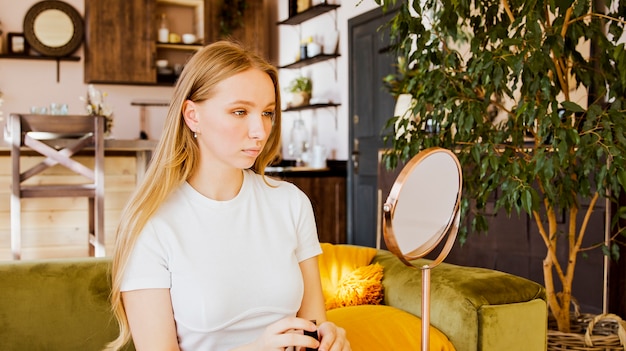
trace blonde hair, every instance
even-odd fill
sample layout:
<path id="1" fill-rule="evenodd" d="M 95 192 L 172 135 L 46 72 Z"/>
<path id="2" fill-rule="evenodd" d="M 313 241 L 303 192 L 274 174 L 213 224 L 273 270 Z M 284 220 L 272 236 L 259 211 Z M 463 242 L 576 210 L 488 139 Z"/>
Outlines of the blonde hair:
<path id="1" fill-rule="evenodd" d="M 201 102 L 211 98 L 216 85 L 227 78 L 249 69 L 258 69 L 268 74 L 273 81 L 276 99 L 276 109 L 272 127 L 266 145 L 251 168 L 257 173 L 264 174 L 265 167 L 278 157 L 280 145 L 281 117 L 280 112 L 280 93 L 277 69 L 260 57 L 235 43 L 226 41 L 220 41 L 209 45 L 194 54 L 185 67 L 175 87 L 167 115 L 163 132 L 143 181 L 137 188 L 123 211 L 118 228 L 112 265 L 112 287 L 111 298 L 112 308 L 119 325 L 119 336 L 106 347 L 110 350 L 117 350 L 129 342 L 131 336 L 121 296 L 120 287 L 125 268 L 138 236 L 149 219 L 172 192 L 192 175 L 199 159 L 199 148 L 191 130 L 184 122 L 182 111 L 183 103 L 187 100 Z"/>

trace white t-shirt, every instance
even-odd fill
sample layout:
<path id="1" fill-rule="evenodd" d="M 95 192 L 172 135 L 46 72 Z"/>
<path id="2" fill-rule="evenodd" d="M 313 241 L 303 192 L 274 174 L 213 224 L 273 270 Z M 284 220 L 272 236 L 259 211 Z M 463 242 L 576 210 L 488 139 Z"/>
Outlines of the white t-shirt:
<path id="1" fill-rule="evenodd" d="M 291 183 L 265 178 L 276 187 L 267 186 L 261 176 L 247 170 L 239 193 L 233 200 L 217 201 L 204 197 L 186 182 L 170 196 L 148 222 L 141 233 L 131 255 L 121 286 L 122 291 L 155 288 L 170 288 L 180 350 L 222 351 L 251 342 L 259 336 L 267 325 L 288 316 L 294 316 L 300 307 L 303 294 L 303 280 L 298 263 L 321 253 L 311 203 L 304 193 Z"/>

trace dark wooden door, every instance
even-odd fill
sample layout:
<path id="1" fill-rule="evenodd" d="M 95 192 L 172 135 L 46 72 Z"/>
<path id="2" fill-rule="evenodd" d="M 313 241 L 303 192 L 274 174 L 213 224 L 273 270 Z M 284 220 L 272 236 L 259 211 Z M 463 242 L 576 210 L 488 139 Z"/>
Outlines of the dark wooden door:
<path id="1" fill-rule="evenodd" d="M 128 83 L 139 84 L 156 83 L 156 69 L 154 65 L 155 43 L 153 24 L 155 0 L 85 0 L 85 18 L 86 32 L 84 78 L 86 83 Z"/>
<path id="2" fill-rule="evenodd" d="M 377 188 L 378 168 L 378 152 L 383 146 L 381 133 L 386 122 L 393 114 L 395 100 L 383 87 L 383 78 L 394 71 L 394 59 L 388 50 L 389 40 L 385 30 L 379 31 L 380 27 L 391 19 L 393 12 L 384 13 L 378 8 L 352 19 L 348 21 L 349 35 L 349 113 L 350 119 L 349 138 L 351 158 L 348 167 L 348 243 L 372 247 L 376 246 L 379 221 L 378 216 L 380 204 Z"/>

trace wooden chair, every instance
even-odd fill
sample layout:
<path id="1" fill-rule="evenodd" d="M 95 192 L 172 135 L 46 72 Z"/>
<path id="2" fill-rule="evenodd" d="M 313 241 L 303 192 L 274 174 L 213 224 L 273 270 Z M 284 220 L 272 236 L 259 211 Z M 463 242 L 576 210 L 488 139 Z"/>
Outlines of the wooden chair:
<path id="1" fill-rule="evenodd" d="M 10 132 L 11 144 L 12 175 L 11 212 L 11 246 L 13 258 L 17 260 L 21 258 L 21 198 L 80 197 L 87 197 L 89 212 L 89 255 L 94 256 L 105 256 L 104 215 L 104 117 L 83 115 L 48 115 L 10 114 L 7 127 Z M 30 178 L 57 164 L 62 165 L 77 174 L 84 176 L 89 183 L 75 184 L 23 184 Z M 23 153 L 28 150 L 29 154 L 41 155 L 46 157 L 43 161 L 26 170 L 21 170 L 20 159 Z M 94 156 L 95 161 L 93 169 L 72 158 L 80 151 Z"/>

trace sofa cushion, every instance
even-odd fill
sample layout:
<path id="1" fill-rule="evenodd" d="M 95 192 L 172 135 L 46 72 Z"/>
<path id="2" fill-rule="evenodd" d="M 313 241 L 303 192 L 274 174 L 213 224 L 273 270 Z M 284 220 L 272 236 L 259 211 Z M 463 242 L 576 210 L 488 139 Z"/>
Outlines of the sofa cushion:
<path id="1" fill-rule="evenodd" d="M 327 312 L 328 319 L 346 330 L 348 339 L 353 351 L 369 351 L 374 350 L 379 351 L 420 350 L 421 342 L 421 319 L 409 313 L 393 307 L 382 305 L 362 305 L 338 308 Z M 429 337 L 429 351 L 451 351 L 456 349 L 442 332 L 431 326 Z"/>
<path id="2" fill-rule="evenodd" d="M 0 290 L 2 294 L 0 301 L 0 347 L 3 351 L 24 350 L 42 350 L 89 351 L 102 350 L 106 343 L 113 340 L 118 332 L 118 326 L 112 314 L 109 301 L 110 285 L 109 272 L 110 260 L 102 258 L 77 258 L 75 259 L 61 259 L 11 262 L 0 264 Z M 128 350 L 135 349 L 129 344 Z"/>

